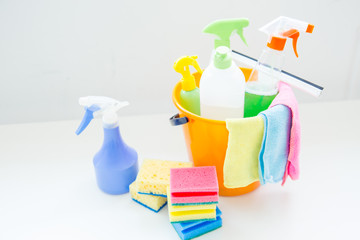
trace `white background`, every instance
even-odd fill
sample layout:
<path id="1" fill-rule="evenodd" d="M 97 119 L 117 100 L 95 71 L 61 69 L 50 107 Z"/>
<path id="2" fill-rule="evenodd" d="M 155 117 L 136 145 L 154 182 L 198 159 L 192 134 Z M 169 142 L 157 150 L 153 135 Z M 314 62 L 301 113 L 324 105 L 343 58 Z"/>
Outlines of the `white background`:
<path id="1" fill-rule="evenodd" d="M 360 97 L 360 26 L 359 1 L 300 0 L 296 1 L 241 1 L 237 0 L 201 1 L 175 1 L 163 0 L 141 1 L 76 1 L 72 0 L 50 1 L 46 0 L 20 1 L 0 0 L 0 124 L 26 122 L 75 119 L 81 119 L 82 111 L 77 100 L 79 96 L 94 95 L 104 95 L 118 99 L 130 101 L 131 105 L 122 111 L 121 115 L 177 112 L 171 101 L 171 90 L 181 76 L 172 69 L 173 62 L 182 55 L 199 55 L 199 63 L 203 69 L 207 66 L 215 37 L 202 33 L 202 29 L 213 20 L 224 18 L 246 17 L 250 19 L 250 26 L 243 31 L 250 46 L 246 47 L 236 35 L 232 37 L 232 48 L 256 58 L 260 55 L 267 39 L 266 35 L 258 31 L 259 27 L 280 15 L 284 15 L 313 23 L 315 27 L 313 34 L 301 34 L 298 44 L 299 59 L 292 52 L 290 41 L 286 46 L 287 56 L 284 69 L 325 87 L 324 96 L 319 100 L 300 92 L 296 92 L 299 102 L 330 101 Z"/>
<path id="2" fill-rule="evenodd" d="M 180 240 L 169 221 L 167 206 L 156 214 L 131 200 L 130 194 L 112 196 L 103 193 L 97 188 L 92 158 L 102 144 L 101 121 L 94 121 L 82 135 L 76 136 L 71 129 L 77 128 L 78 120 L 54 122 L 6 125 L 0 125 L 0 240 L 96 240 L 130 240 L 134 239 L 159 240 Z M 325 240 L 359 239 L 360 213 L 359 162 L 360 130 L 358 120 L 360 116 L 360 100 L 355 101 L 339 102 L 306 103 L 299 106 L 302 131 L 302 147 L 300 155 L 300 179 L 296 181 L 289 179 L 283 187 L 278 184 L 267 184 L 248 194 L 234 197 L 220 197 L 219 207 L 223 213 L 223 227 L 196 240 Z M 167 113 L 143 116 L 126 116 L 120 118 L 121 133 L 127 144 L 135 148 L 139 154 L 139 164 L 146 158 L 165 159 L 179 161 L 187 161 L 187 154 L 181 127 L 174 127 L 168 124 Z M 333 114 L 335 108 L 338 114 Z"/>

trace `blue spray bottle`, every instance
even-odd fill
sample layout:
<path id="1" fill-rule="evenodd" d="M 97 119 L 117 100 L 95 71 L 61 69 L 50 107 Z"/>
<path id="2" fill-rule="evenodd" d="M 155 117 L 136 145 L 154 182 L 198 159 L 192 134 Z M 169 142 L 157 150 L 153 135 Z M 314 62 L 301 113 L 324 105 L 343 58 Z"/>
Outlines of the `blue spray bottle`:
<path id="1" fill-rule="evenodd" d="M 79 104 L 85 108 L 85 114 L 80 125 L 76 131 L 77 136 L 88 126 L 92 119 L 98 116 L 102 116 L 104 132 L 104 139 L 102 147 L 95 155 L 93 161 L 96 175 L 97 183 L 100 189 L 106 193 L 115 195 L 129 192 L 129 186 L 136 178 L 138 171 L 138 153 L 124 142 L 120 134 L 118 117 L 116 113 L 119 109 L 130 104 L 127 102 L 120 102 L 111 98 L 98 96 L 89 96 L 79 98 Z"/>

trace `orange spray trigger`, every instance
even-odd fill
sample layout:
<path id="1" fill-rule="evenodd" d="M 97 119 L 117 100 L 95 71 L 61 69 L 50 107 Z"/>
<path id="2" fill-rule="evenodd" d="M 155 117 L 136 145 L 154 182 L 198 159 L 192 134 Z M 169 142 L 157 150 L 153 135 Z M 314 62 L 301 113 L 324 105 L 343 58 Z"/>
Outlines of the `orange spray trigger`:
<path id="1" fill-rule="evenodd" d="M 314 25 L 310 24 L 308 24 L 306 31 L 306 33 L 312 33 L 314 28 Z"/>
<path id="2" fill-rule="evenodd" d="M 293 46 L 294 52 L 296 56 L 297 57 L 298 57 L 297 48 L 297 41 L 300 34 L 298 30 L 294 29 L 291 29 L 287 31 L 282 34 L 284 36 L 292 39 L 293 41 Z"/>

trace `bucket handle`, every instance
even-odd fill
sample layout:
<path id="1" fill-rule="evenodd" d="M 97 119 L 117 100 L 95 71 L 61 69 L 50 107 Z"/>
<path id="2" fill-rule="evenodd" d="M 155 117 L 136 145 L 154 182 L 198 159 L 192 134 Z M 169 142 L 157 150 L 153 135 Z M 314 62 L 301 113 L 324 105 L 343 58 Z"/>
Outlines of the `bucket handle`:
<path id="1" fill-rule="evenodd" d="M 189 120 L 186 116 L 184 117 L 180 117 L 179 113 L 178 113 L 174 115 L 169 119 L 171 125 L 173 126 L 177 126 L 185 124 L 189 122 Z"/>

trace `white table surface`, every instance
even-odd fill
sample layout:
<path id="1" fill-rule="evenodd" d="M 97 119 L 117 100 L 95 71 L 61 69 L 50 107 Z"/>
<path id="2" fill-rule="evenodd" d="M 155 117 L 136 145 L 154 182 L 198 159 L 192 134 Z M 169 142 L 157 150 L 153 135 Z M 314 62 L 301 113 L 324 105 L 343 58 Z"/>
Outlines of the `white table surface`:
<path id="1" fill-rule="evenodd" d="M 129 194 L 115 196 L 104 194 L 97 188 L 92 161 L 93 156 L 101 146 L 102 140 L 101 121 L 94 122 L 78 137 L 74 132 L 81 119 L 74 121 L 5 125 L 0 125 L 0 239 L 175 239 L 179 238 L 169 222 L 166 207 L 158 213 L 154 213 L 131 200 Z M 360 144 L 360 101 L 301 104 L 300 109 L 302 129 L 301 171 L 300 180 L 296 181 L 289 180 L 284 187 L 277 185 L 266 185 L 249 194 L 235 197 L 221 197 L 219 206 L 223 213 L 223 227 L 198 239 L 346 239 L 359 239 L 360 215 L 360 158 L 359 154 Z M 141 161 L 145 158 L 150 158 L 188 161 L 181 127 L 171 127 L 167 119 L 173 114 L 124 117 L 120 117 L 121 132 L 126 142 L 137 150 Z"/>

